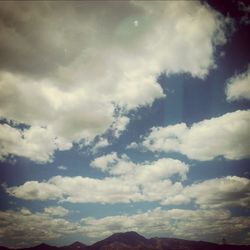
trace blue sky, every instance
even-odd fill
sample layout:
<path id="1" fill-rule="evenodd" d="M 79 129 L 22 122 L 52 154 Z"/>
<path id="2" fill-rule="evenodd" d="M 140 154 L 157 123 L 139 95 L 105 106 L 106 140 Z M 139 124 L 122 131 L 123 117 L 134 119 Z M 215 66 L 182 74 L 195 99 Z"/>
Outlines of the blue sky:
<path id="1" fill-rule="evenodd" d="M 211 1 L 176 1 L 69 2 L 3 2 L 0 7 L 1 32 L 0 47 L 0 119 L 0 182 L 0 245 L 15 247 L 31 246 L 44 242 L 55 245 L 65 245 L 77 240 L 90 244 L 115 232 L 136 231 L 147 237 L 171 237 L 218 242 L 224 237 L 229 243 L 250 244 L 249 192 L 250 118 L 249 17 L 250 7 L 246 1 L 231 1 L 221 4 Z"/>

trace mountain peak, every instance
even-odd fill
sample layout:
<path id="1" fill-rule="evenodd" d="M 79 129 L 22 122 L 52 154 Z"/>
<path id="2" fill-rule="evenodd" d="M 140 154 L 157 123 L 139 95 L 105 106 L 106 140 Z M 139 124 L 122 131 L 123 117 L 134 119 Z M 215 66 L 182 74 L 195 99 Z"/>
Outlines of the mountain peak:
<path id="1" fill-rule="evenodd" d="M 105 239 L 97 242 L 91 246 L 87 246 L 80 242 L 76 241 L 70 245 L 61 247 L 51 246 L 43 243 L 35 247 L 19 249 L 20 250 L 88 250 L 99 250 L 103 249 L 130 250 L 134 249 L 153 250 L 157 250 L 166 249 L 173 250 L 177 249 L 196 250 L 204 249 L 209 250 L 250 250 L 250 245 L 221 245 L 214 243 L 201 241 L 183 240 L 185 239 L 155 237 L 150 239 L 146 239 L 141 235 L 135 232 L 131 231 L 130 232 L 116 233 Z M 12 249 L 0 246 L 0 250 L 12 250 Z"/>
<path id="2" fill-rule="evenodd" d="M 69 246 L 71 247 L 78 248 L 85 247 L 86 245 L 78 241 L 77 241 L 73 243 Z"/>
<path id="3" fill-rule="evenodd" d="M 108 238 L 115 240 L 122 241 L 125 239 L 133 241 L 144 241 L 147 239 L 145 238 L 141 235 L 136 232 L 132 231 L 128 231 L 130 232 L 116 233 L 115 233 Z"/>
<path id="4" fill-rule="evenodd" d="M 130 231 L 126 232 L 123 232 L 115 233 L 109 237 L 134 237 L 143 238 L 145 239 L 143 236 L 134 231 Z"/>
<path id="5" fill-rule="evenodd" d="M 103 245 L 112 244 L 116 242 L 122 243 L 127 245 L 129 246 L 133 246 L 142 245 L 147 243 L 147 239 L 135 232 L 131 231 L 129 232 L 119 233 L 115 233 L 109 237 L 105 239 L 94 244 L 95 247 Z"/>

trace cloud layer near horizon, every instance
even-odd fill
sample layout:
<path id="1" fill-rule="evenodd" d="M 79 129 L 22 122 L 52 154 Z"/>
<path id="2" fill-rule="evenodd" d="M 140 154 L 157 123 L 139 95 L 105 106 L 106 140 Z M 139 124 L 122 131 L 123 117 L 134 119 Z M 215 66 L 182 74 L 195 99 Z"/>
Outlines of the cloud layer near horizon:
<path id="1" fill-rule="evenodd" d="M 77 222 L 72 222 L 65 218 L 60 218 L 61 214 L 47 213 L 48 209 L 52 210 L 52 208 L 45 208 L 45 211 L 35 213 L 25 208 L 16 210 L 0 211 L 0 230 L 1 234 L 0 239 L 5 240 L 9 239 L 8 246 L 12 247 L 15 246 L 22 247 L 34 245 L 74 234 L 79 234 L 94 240 L 100 240 L 116 232 L 136 231 L 148 237 L 161 236 L 178 236 L 185 239 L 199 240 L 203 239 L 220 242 L 222 237 L 226 235 L 230 240 L 231 243 L 239 243 L 239 235 L 241 234 L 242 239 L 240 242 L 249 243 L 249 238 L 246 233 L 242 234 L 242 232 L 247 232 L 250 226 L 250 218 L 245 216 L 233 216 L 229 210 L 221 209 L 200 209 L 194 210 L 174 209 L 166 210 L 162 208 L 157 208 L 144 212 L 127 215 L 119 215 L 107 216 L 102 218 L 86 217 Z M 55 211 L 59 208 L 53 208 Z M 60 210 L 64 209 L 61 206 Z"/>
<path id="2" fill-rule="evenodd" d="M 4 125 L 0 125 L 5 134 L 5 138 L 1 138 L 1 161 L 11 154 L 25 157 L 40 163 L 52 161 L 55 150 L 71 149 L 73 143 L 87 143 L 110 129 L 116 138 L 121 134 L 129 120 L 127 116 L 129 111 L 152 104 L 154 100 L 164 96 L 163 90 L 157 82 L 157 78 L 162 72 L 173 73 L 189 73 L 194 77 L 205 78 L 210 70 L 215 67 L 214 57 L 216 46 L 225 43 L 224 26 L 227 20 L 206 5 L 194 1 L 180 2 L 132 2 L 104 2 L 97 5 L 91 2 L 75 2 L 67 3 L 67 8 L 55 2 L 12 3 L 6 2 L 1 5 L 0 16 L 1 37 L 0 44 L 1 65 L 0 80 L 0 116 L 8 121 L 28 125 L 24 132 L 16 127 L 8 128 Z M 48 139 L 50 147 L 44 147 L 43 137 Z M 33 133 L 34 129 L 39 130 L 39 136 Z M 27 139 L 26 134 L 34 135 Z M 26 149 L 21 151 L 21 145 Z"/>

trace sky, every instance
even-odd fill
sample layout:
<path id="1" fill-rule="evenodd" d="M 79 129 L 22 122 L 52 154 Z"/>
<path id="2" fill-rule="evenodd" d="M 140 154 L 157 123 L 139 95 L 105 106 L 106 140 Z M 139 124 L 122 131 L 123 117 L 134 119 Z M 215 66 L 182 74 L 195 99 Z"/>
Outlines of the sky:
<path id="1" fill-rule="evenodd" d="M 192 240 L 202 240 L 220 243 L 222 238 L 233 244 L 250 244 L 250 81 L 249 24 L 250 6 L 248 1 L 109 1 L 1 2 L 0 7 L 0 217 L 0 245 L 19 248 L 45 243 L 60 246 L 79 241 L 90 244 L 117 232 L 135 231 L 147 237 L 173 237 Z"/>

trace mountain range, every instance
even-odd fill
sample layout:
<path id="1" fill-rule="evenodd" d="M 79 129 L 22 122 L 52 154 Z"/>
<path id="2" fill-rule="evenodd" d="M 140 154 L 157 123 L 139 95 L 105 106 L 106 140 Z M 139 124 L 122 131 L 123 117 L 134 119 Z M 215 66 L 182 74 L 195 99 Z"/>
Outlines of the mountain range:
<path id="1" fill-rule="evenodd" d="M 34 247 L 19 249 L 20 250 L 250 250 L 250 245 L 237 245 L 217 244 L 208 242 L 200 241 L 195 241 L 187 240 L 172 238 L 152 238 L 148 239 L 135 232 L 127 232 L 125 233 L 116 233 L 105 239 L 97 242 L 92 245 L 88 246 L 80 242 L 76 242 L 68 246 L 58 247 L 48 245 L 44 243 Z M 0 250 L 10 250 L 10 248 L 0 247 Z"/>

